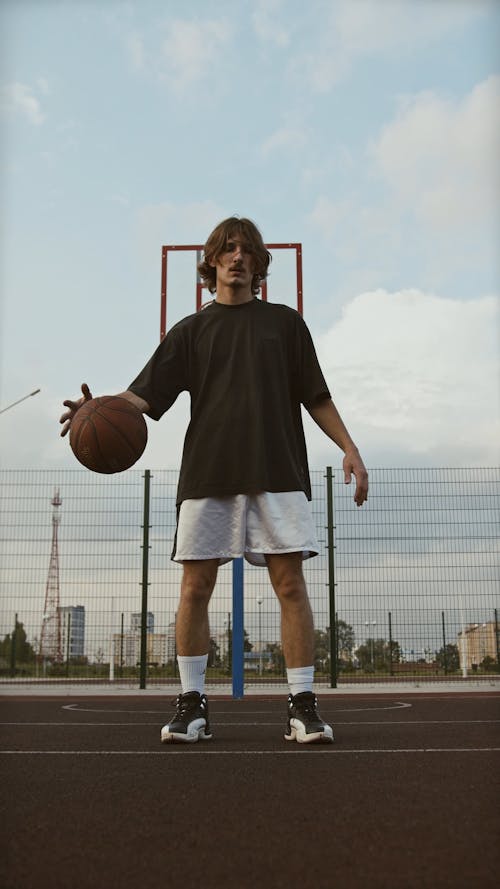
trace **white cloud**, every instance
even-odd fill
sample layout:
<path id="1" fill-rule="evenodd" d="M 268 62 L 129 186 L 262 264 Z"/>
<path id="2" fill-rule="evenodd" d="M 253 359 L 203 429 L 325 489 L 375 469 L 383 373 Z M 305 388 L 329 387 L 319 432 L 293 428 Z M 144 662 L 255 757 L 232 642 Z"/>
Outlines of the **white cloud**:
<path id="1" fill-rule="evenodd" d="M 483 15 L 487 6 L 483 3 L 442 3 L 408 0 L 338 0 L 334 3 L 310 3 L 307 8 L 308 15 L 319 23 L 319 37 L 313 50 L 297 55 L 296 70 L 306 77 L 313 89 L 322 92 L 328 91 L 349 74 L 355 63 L 363 57 L 379 55 L 401 57 L 417 47 L 425 46 L 447 35 L 462 29 L 474 18 Z"/>
<path id="2" fill-rule="evenodd" d="M 48 80 L 44 77 L 38 77 L 36 82 L 38 88 L 43 95 L 50 95 L 50 85 Z"/>
<path id="3" fill-rule="evenodd" d="M 498 465 L 500 429 L 499 402 L 500 388 L 497 340 L 499 305 L 497 298 L 487 297 L 468 301 L 447 299 L 415 290 L 405 290 L 394 293 L 379 290 L 361 294 L 346 305 L 341 320 L 329 331 L 317 339 L 318 354 L 338 407 L 365 453 L 392 456 L 397 452 L 404 455 L 416 466 L 420 460 L 433 459 L 440 465 Z M 314 453 L 324 452 L 325 444 L 315 436 Z"/>
<path id="4" fill-rule="evenodd" d="M 138 34 L 134 32 L 127 35 L 125 39 L 125 44 L 134 70 L 140 70 L 144 67 L 145 61 L 145 47 L 143 38 Z"/>
<path id="5" fill-rule="evenodd" d="M 215 70 L 219 70 L 221 63 L 226 57 L 225 50 L 233 32 L 232 22 L 221 17 L 217 19 L 185 18 L 168 18 L 164 21 L 144 21 L 141 28 L 131 28 L 128 16 L 120 15 L 109 17 L 109 23 L 113 31 L 118 33 L 134 72 L 140 72 L 167 85 L 176 94 L 183 97 L 195 86 L 199 88 L 209 79 Z"/>
<path id="6" fill-rule="evenodd" d="M 267 157 L 272 154 L 287 152 L 287 157 L 292 152 L 304 147 L 307 142 L 308 135 L 302 126 L 288 126 L 284 125 L 273 132 L 265 139 L 260 148 L 260 152 L 262 156 Z"/>
<path id="7" fill-rule="evenodd" d="M 354 208 L 353 200 L 349 199 L 339 201 L 335 201 L 325 195 L 320 195 L 317 199 L 312 210 L 309 215 L 308 219 L 316 228 L 321 230 L 324 237 L 330 241 L 335 240 L 337 233 L 348 219 Z"/>
<path id="8" fill-rule="evenodd" d="M 255 32 L 258 38 L 264 42 L 274 44 L 278 47 L 285 47 L 289 45 L 290 41 L 290 28 L 291 20 L 287 13 L 287 8 L 282 0 L 257 0 L 252 11 L 252 21 Z"/>
<path id="9" fill-rule="evenodd" d="M 500 76 L 491 76 L 457 100 L 428 91 L 402 100 L 399 112 L 366 148 L 365 178 L 358 189 L 345 197 L 336 198 L 323 189 L 316 197 L 308 217 L 309 223 L 332 248 L 336 258 L 350 265 L 349 279 L 342 284 L 352 293 L 368 287 L 397 285 L 408 280 L 424 289 L 446 288 L 449 294 L 472 277 L 484 291 L 495 289 L 499 279 L 498 248 L 500 237 L 500 166 Z"/>
<path id="10" fill-rule="evenodd" d="M 402 251 L 402 241 L 404 247 L 406 229 L 398 223 L 397 213 L 389 202 L 370 206 L 361 206 L 355 195 L 334 201 L 326 194 L 318 196 L 307 218 L 317 238 L 327 246 L 331 259 L 331 272 L 335 279 L 337 299 L 351 298 L 352 294 L 379 286 L 390 286 L 394 279 L 394 270 L 405 264 L 405 255 Z M 404 280 L 415 280 L 414 271 L 404 270 Z M 416 282 L 420 283 L 424 273 L 420 262 L 416 275 Z"/>
<path id="11" fill-rule="evenodd" d="M 183 92 L 209 74 L 212 66 L 217 62 L 223 48 L 229 42 L 232 32 L 231 24 L 223 19 L 215 20 L 211 19 L 204 21 L 198 20 L 176 19 L 169 24 L 168 33 L 161 47 L 160 73 L 176 91 Z"/>
<path id="12" fill-rule="evenodd" d="M 2 87 L 0 91 L 0 107 L 5 111 L 13 113 L 21 113 L 32 125 L 41 125 L 45 119 L 45 115 L 42 110 L 40 103 L 35 94 L 33 88 L 28 85 L 18 82 L 12 82 Z"/>
<path id="13" fill-rule="evenodd" d="M 395 120 L 384 127 L 379 137 L 370 148 L 370 153 L 379 171 L 392 190 L 401 206 L 412 210 L 421 223 L 434 229 L 468 227 L 472 224 L 498 225 L 498 196 L 500 192 L 500 76 L 491 76 L 457 102 L 429 92 L 407 99 Z"/>
<path id="14" fill-rule="evenodd" d="M 336 25 L 340 42 L 346 54 L 351 57 L 372 53 L 382 53 L 393 50 L 404 54 L 409 47 L 434 41 L 463 28 L 471 19 L 484 11 L 484 4 L 479 3 L 475 4 L 465 3 L 437 3 L 432 0 L 420 0 L 419 4 L 410 0 L 355 0 L 345 0 L 337 4 Z"/>
<path id="15" fill-rule="evenodd" d="M 158 204 L 148 204 L 138 210 L 137 219 L 139 244 L 141 253 L 149 263 L 153 250 L 157 262 L 160 247 L 165 244 L 189 244 L 204 243 L 209 233 L 228 213 L 212 201 L 193 202 L 179 205 L 166 201 Z"/>
<path id="16" fill-rule="evenodd" d="M 0 467 L 9 469 L 27 467 L 40 468 L 74 464 L 67 442 L 60 438 L 58 419 L 63 412 L 62 401 L 49 392 L 42 384 L 41 393 L 6 412 L 2 417 L 2 444 L 0 452 Z M 26 389 L 10 390 L 22 394 Z"/>
<path id="17" fill-rule="evenodd" d="M 131 203 L 129 194 L 125 192 L 117 192 L 112 194 L 111 193 L 109 200 L 113 203 L 121 207 L 128 208 Z"/>

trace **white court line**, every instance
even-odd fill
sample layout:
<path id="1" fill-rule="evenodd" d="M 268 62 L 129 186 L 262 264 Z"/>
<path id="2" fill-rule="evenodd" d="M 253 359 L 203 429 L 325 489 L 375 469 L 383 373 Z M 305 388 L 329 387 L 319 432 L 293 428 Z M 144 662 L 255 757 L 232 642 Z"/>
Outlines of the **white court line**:
<path id="1" fill-rule="evenodd" d="M 357 726 L 372 725 L 390 726 L 397 725 L 467 725 L 500 724 L 500 719 L 482 720 L 388 720 L 374 721 L 370 720 L 344 721 L 335 720 L 335 726 L 347 726 L 353 725 Z M 139 727 L 153 727 L 160 724 L 156 722 L 85 722 L 0 722 L 0 726 L 19 727 L 25 726 L 34 727 Z M 257 727 L 262 726 L 266 727 L 282 725 L 283 720 L 268 722 L 261 721 L 255 722 L 248 721 L 242 722 L 220 720 L 211 718 L 211 722 L 217 727 Z"/>
<path id="2" fill-rule="evenodd" d="M 472 753 L 485 753 L 500 752 L 500 747 L 466 748 L 398 748 L 339 749 L 331 745 L 324 745 L 321 749 L 315 748 L 302 747 L 291 750 L 208 750 L 198 748 L 192 751 L 191 756 L 215 756 L 248 755 L 252 756 L 275 755 L 303 755 L 307 753 L 315 755 L 359 755 L 368 754 L 372 755 L 387 754 Z M 134 750 L 111 750 L 107 751 L 69 750 L 8 750 L 0 751 L 0 755 L 39 756 L 156 756 L 183 755 L 185 751 L 180 748 L 172 749 L 167 750 L 146 750 L 142 751 Z"/>
<path id="3" fill-rule="evenodd" d="M 327 702 L 320 703 L 322 710 L 328 710 L 329 713 L 347 712 L 351 713 L 356 712 L 379 711 L 412 708 L 414 704 L 403 702 L 395 702 L 389 706 L 375 707 L 330 709 Z M 106 708 L 86 708 L 82 707 L 78 704 L 69 704 L 61 706 L 61 709 L 71 711 L 93 713 L 131 713 L 151 715 L 165 712 L 165 707 L 161 711 L 137 710 L 113 710 Z M 227 710 L 218 710 L 215 702 L 211 705 L 210 712 L 217 715 L 228 713 L 233 713 L 235 709 Z M 246 712 L 253 715 L 258 714 L 267 714 L 270 710 L 247 710 Z"/>
<path id="4" fill-rule="evenodd" d="M 83 727 L 81 728 L 90 727 L 152 727 L 159 726 L 159 721 L 153 722 L 0 722 L 0 726 L 21 727 L 21 726 L 34 727 Z M 251 725 L 251 723 L 245 723 L 245 725 Z"/>
<path id="5" fill-rule="evenodd" d="M 414 704 L 402 702 L 395 702 L 391 706 L 375 707 L 349 708 L 336 709 L 330 710 L 327 703 L 318 702 L 319 706 L 323 710 L 335 713 L 353 713 L 358 712 L 381 711 L 412 708 Z"/>

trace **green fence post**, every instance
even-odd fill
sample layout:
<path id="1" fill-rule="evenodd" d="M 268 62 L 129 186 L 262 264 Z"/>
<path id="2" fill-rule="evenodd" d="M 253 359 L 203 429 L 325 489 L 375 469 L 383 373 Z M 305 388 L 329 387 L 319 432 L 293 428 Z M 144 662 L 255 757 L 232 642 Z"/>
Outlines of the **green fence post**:
<path id="1" fill-rule="evenodd" d="M 444 672 L 446 676 L 448 673 L 446 637 L 445 614 L 443 610 L 441 615 L 442 619 L 442 631 L 443 653 L 443 658 Z"/>
<path id="2" fill-rule="evenodd" d="M 70 671 L 70 657 L 71 635 L 71 612 L 68 612 L 68 621 L 66 637 L 66 676 L 69 677 Z"/>
<path id="3" fill-rule="evenodd" d="M 148 592 L 149 553 L 150 505 L 150 485 L 151 471 L 146 468 L 144 478 L 143 532 L 143 540 L 142 547 L 143 551 L 142 566 L 142 592 L 141 615 L 140 663 L 140 688 L 145 690 L 146 686 L 147 666 L 147 626 Z"/>
<path id="4" fill-rule="evenodd" d="M 336 610 L 335 615 L 335 663 L 338 667 L 339 659 L 339 622 L 338 613 Z"/>
<path id="5" fill-rule="evenodd" d="M 18 612 L 15 615 L 15 622 L 14 627 L 11 638 L 10 657 L 10 673 L 11 677 L 15 677 L 16 671 L 16 646 L 17 638 L 18 616 Z"/>
<path id="6" fill-rule="evenodd" d="M 391 612 L 388 612 L 388 618 L 389 640 L 389 664 L 390 676 L 392 677 L 394 672 L 393 669 L 393 648 L 392 625 L 392 616 Z"/>
<path id="7" fill-rule="evenodd" d="M 233 574 L 232 583 L 233 627 L 231 640 L 232 644 L 231 658 L 232 678 L 232 691 L 233 699 L 242 699 L 244 695 L 244 569 L 243 558 L 233 559 L 232 568 Z"/>
<path id="8" fill-rule="evenodd" d="M 495 631 L 496 652 L 497 664 L 497 669 L 500 669 L 500 643 L 499 634 L 498 615 L 497 608 L 494 609 Z"/>
<path id="9" fill-rule="evenodd" d="M 175 615 L 174 628 L 174 661 L 173 674 L 174 678 L 178 678 L 178 671 L 177 648 L 177 615 L 178 613 L 176 609 Z"/>
<path id="10" fill-rule="evenodd" d="M 124 637 L 124 614 L 122 611 L 121 616 L 120 641 L 119 668 L 119 674 L 122 679 L 123 676 L 123 659 Z"/>
<path id="11" fill-rule="evenodd" d="M 327 533 L 328 567 L 329 605 L 330 629 L 330 688 L 337 688 L 337 626 L 335 600 L 334 526 L 333 478 L 332 467 L 326 467 L 327 493 Z"/>

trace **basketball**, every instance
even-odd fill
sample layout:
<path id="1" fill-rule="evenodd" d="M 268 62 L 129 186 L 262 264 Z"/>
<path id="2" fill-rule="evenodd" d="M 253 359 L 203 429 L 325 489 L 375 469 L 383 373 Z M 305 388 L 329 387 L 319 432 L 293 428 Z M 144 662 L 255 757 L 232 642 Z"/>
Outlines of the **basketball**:
<path id="1" fill-rule="evenodd" d="M 110 474 L 123 471 L 131 467 L 141 457 L 147 442 L 147 427 L 142 413 L 130 402 L 124 398 L 116 396 L 100 396 L 85 402 L 77 411 L 71 422 L 69 439 L 72 451 L 81 464 L 94 472 Z"/>

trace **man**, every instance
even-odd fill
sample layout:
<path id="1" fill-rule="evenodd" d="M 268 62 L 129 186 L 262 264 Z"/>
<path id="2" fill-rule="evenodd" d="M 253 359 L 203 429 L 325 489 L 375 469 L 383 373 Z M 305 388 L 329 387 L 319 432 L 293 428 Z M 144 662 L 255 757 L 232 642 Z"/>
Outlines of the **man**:
<path id="1" fill-rule="evenodd" d="M 289 687 L 286 739 L 304 743 L 333 741 L 333 729 L 319 716 L 313 691 L 314 637 L 313 617 L 302 570 L 302 560 L 318 553 L 310 506 L 311 492 L 301 412 L 302 403 L 325 434 L 345 452 L 343 463 L 346 483 L 356 476 L 355 502 L 360 507 L 367 498 L 368 478 L 362 459 L 330 397 L 308 329 L 299 313 L 286 306 L 263 302 L 256 295 L 266 277 L 271 258 L 253 221 L 231 217 L 218 225 L 207 240 L 199 274 L 216 298 L 203 311 L 187 317 L 172 328 L 143 370 L 122 395 L 155 420 L 160 418 L 183 390 L 191 394 L 191 417 L 185 440 L 177 495 L 178 523 L 172 558 L 183 565 L 180 599 L 177 615 L 176 638 L 181 687 L 175 714 L 160 732 L 162 742 L 191 742 L 211 738 L 204 682 L 210 641 L 208 608 L 220 564 L 244 555 L 251 564 L 266 566 L 281 608 L 282 641 Z M 81 400 L 63 402 L 70 410 L 61 417 L 64 436 L 78 407 L 92 396 L 84 383 Z"/>

